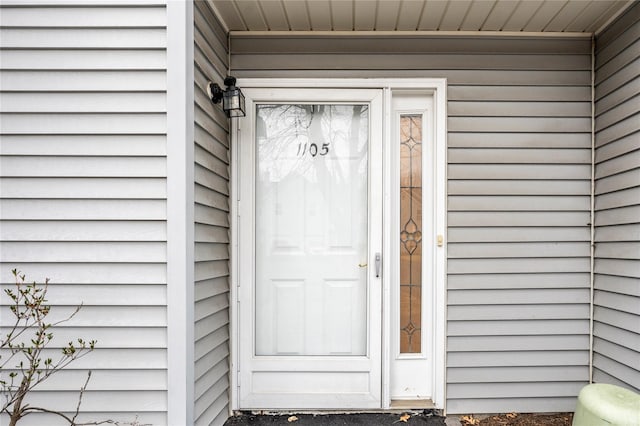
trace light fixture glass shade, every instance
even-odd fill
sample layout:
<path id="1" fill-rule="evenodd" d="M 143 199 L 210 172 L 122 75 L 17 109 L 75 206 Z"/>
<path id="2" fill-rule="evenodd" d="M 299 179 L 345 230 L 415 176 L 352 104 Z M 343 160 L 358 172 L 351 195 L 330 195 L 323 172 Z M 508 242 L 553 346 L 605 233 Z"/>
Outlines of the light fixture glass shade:
<path id="1" fill-rule="evenodd" d="M 245 117 L 245 98 L 242 92 L 239 88 L 233 86 L 228 88 L 224 91 L 223 98 L 223 109 L 226 113 L 228 117 Z"/>

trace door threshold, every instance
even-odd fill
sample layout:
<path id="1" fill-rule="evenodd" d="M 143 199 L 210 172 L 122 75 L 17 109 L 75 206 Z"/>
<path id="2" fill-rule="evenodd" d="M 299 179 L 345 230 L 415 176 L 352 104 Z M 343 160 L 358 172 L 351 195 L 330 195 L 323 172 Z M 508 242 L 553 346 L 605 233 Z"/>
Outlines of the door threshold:
<path id="1" fill-rule="evenodd" d="M 392 400 L 390 406 L 391 409 L 431 409 L 436 407 L 431 399 L 404 399 L 402 400 Z"/>

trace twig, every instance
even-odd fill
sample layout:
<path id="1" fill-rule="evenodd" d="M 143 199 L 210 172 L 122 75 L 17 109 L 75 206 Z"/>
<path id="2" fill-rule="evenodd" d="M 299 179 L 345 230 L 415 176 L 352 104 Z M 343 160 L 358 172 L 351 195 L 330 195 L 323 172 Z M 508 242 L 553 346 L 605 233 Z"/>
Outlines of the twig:
<path id="1" fill-rule="evenodd" d="M 110 424 L 119 425 L 119 423 L 113 420 L 93 421 L 95 422 L 78 423 L 74 422 L 72 418 L 69 417 L 63 413 L 58 411 L 46 409 L 41 407 L 33 407 L 29 406 L 24 408 L 23 413 L 25 413 L 29 411 L 34 412 L 40 412 L 57 415 L 63 418 L 72 426 L 92 426 L 106 424 Z"/>
<path id="2" fill-rule="evenodd" d="M 88 384 L 91 377 L 91 371 L 88 371 L 87 378 L 84 384 L 80 389 L 80 391 L 76 408 L 75 414 L 71 420 L 71 425 L 75 425 L 76 418 L 78 417 L 83 396 Z"/>

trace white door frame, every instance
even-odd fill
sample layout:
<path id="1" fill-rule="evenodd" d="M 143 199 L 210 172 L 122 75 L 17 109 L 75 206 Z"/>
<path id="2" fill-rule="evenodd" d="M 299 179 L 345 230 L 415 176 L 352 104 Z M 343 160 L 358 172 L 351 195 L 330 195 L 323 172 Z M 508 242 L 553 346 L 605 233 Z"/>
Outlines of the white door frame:
<path id="1" fill-rule="evenodd" d="M 383 173 L 385 177 L 383 188 L 383 236 L 390 235 L 391 199 L 391 185 L 389 177 L 391 172 L 390 155 L 391 125 L 391 94 L 393 90 L 412 90 L 429 91 L 433 93 L 435 112 L 435 157 L 436 175 L 435 196 L 436 204 L 435 213 L 436 235 L 443 237 L 443 243 L 434 249 L 436 263 L 434 302 L 435 316 L 433 350 L 432 359 L 434 363 L 433 386 L 433 394 L 432 399 L 436 408 L 445 410 L 446 368 L 446 214 L 446 116 L 446 79 L 393 78 L 377 79 L 293 79 L 247 78 L 237 80 L 237 86 L 241 88 L 325 88 L 342 89 L 375 88 L 382 89 L 384 93 L 383 107 L 384 123 Z M 230 218 L 231 222 L 230 275 L 230 380 L 231 392 L 230 411 L 239 410 L 238 374 L 240 370 L 239 361 L 239 313 L 238 304 L 239 238 L 238 227 L 239 223 L 238 184 L 242 178 L 238 172 L 238 150 L 235 146 L 238 140 L 238 128 L 236 120 L 242 120 L 242 118 L 232 120 L 231 151 Z M 388 342 L 391 331 L 391 310 L 389 302 L 391 294 L 391 275 L 383 273 L 383 302 L 382 325 L 383 342 Z M 382 409 L 389 409 L 391 403 L 389 389 L 390 384 L 389 365 L 392 354 L 390 344 L 384 344 L 382 350 Z M 383 257 L 383 271 L 390 271 L 390 259 L 388 255 Z M 383 238 L 383 253 L 390 253 L 390 243 L 388 238 Z"/>

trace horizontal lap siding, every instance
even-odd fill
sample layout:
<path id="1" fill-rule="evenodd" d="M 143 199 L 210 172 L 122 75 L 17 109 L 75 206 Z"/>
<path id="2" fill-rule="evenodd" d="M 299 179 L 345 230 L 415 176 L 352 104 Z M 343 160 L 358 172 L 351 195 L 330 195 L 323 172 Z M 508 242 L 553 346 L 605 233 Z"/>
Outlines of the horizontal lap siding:
<path id="1" fill-rule="evenodd" d="M 196 1 L 194 9 L 195 72 L 194 79 L 195 109 L 195 293 L 195 398 L 194 421 L 196 425 L 222 424 L 228 418 L 229 402 L 229 248 L 229 154 L 228 121 L 220 106 L 214 106 L 206 94 L 207 82 L 212 81 L 222 86 L 228 66 L 228 44 L 224 29 L 206 2 Z"/>
<path id="2" fill-rule="evenodd" d="M 470 62 L 467 83 L 458 72 L 449 80 L 448 103 L 448 282 L 447 412 L 571 411 L 575 404 L 575 396 L 588 379 L 589 315 L 589 238 L 590 114 L 588 65 L 589 55 L 582 41 L 575 41 L 560 61 L 558 54 L 527 55 L 523 47 L 521 56 L 505 52 L 500 61 L 476 67 Z M 532 77 L 526 83 L 520 75 Z M 490 79 L 487 74 L 499 74 Z"/>
<path id="3" fill-rule="evenodd" d="M 353 37 L 251 37 L 239 35 L 232 39 L 232 71 L 239 77 L 442 77 L 448 78 L 448 282 L 447 412 L 572 411 L 579 388 L 588 382 L 589 349 L 590 189 L 591 160 L 590 47 L 589 39 L 564 39 L 416 37 L 397 38 Z"/>
<path id="4" fill-rule="evenodd" d="M 3 289 L 12 286 L 11 268 L 23 271 L 29 280 L 51 279 L 48 298 L 52 306 L 52 315 L 70 314 L 74 306 L 84 305 L 73 319 L 53 329 L 55 348 L 79 337 L 97 340 L 97 349 L 39 386 L 30 401 L 46 408 L 74 412 L 79 391 L 89 369 L 93 373 L 82 401 L 82 421 L 111 420 L 155 424 L 166 424 L 167 395 L 166 248 L 166 11 L 162 1 L 139 3 L 74 5 L 58 6 L 6 2 L 1 8 L 0 43 L 2 57 L 0 83 L 1 144 L 0 149 L 0 280 Z M 38 414 L 24 418 L 25 424 L 56 424 L 57 418 Z M 4 297 L 0 315 L 4 327 L 11 316 Z"/>
<path id="5" fill-rule="evenodd" d="M 640 285 L 640 72 L 640 5 L 636 4 L 601 34 L 596 41 L 596 105 L 595 225 L 594 341 L 593 378 L 595 382 L 611 383 L 640 391 Z"/>

